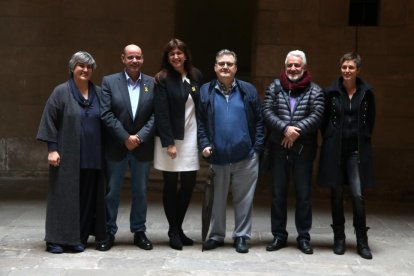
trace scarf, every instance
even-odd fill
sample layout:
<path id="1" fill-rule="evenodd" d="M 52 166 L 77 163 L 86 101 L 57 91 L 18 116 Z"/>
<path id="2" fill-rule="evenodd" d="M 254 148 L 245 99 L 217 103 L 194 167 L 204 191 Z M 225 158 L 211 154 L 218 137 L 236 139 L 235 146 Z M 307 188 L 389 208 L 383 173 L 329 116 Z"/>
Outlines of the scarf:
<path id="1" fill-rule="evenodd" d="M 285 72 L 286 71 L 282 71 L 280 75 L 280 79 L 281 83 L 282 86 L 285 91 L 289 91 L 293 94 L 297 94 L 296 95 L 300 93 L 307 88 L 312 80 L 312 77 L 308 71 L 305 71 L 302 77 L 302 78 L 295 82 L 290 81 L 287 76 Z"/>
<path id="2" fill-rule="evenodd" d="M 70 80 L 69 78 L 69 84 L 72 95 L 81 107 L 85 108 L 89 108 L 92 104 L 95 98 L 95 91 L 94 86 L 90 81 L 89 84 L 89 88 L 88 86 L 89 92 L 89 98 L 87 99 L 84 98 L 76 85 L 72 77 Z"/>

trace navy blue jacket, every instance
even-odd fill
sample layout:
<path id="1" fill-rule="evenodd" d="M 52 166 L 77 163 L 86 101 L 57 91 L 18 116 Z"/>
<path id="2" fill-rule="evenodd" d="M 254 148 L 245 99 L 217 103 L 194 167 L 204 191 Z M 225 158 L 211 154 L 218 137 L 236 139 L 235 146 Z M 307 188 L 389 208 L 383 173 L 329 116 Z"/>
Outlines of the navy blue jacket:
<path id="1" fill-rule="evenodd" d="M 215 121 L 215 111 L 214 100 L 217 93 L 216 89 L 217 79 L 203 85 L 200 89 L 199 105 L 197 109 L 198 129 L 198 140 L 200 151 L 209 146 L 213 147 L 213 153 L 210 157 L 205 159 L 210 163 L 217 164 L 222 164 L 222 161 L 227 157 L 221 156 L 214 152 L 215 144 L 220 141 L 214 141 Z M 251 148 L 259 154 L 264 150 L 264 129 L 262 117 L 260 101 L 256 89 L 252 84 L 236 79 L 236 87 L 240 92 L 243 101 L 246 114 L 248 129 L 251 142 L 252 143 Z M 237 152 L 241 149 L 236 146 L 229 149 L 229 152 Z"/>

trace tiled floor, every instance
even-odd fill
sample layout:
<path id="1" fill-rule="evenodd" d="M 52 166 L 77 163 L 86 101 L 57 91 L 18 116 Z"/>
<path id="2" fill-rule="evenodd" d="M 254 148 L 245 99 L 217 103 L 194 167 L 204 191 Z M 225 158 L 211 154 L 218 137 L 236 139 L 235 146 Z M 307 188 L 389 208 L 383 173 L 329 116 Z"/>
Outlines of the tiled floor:
<path id="1" fill-rule="evenodd" d="M 290 207 L 289 212 L 288 230 L 290 234 L 288 247 L 276 252 L 265 252 L 265 246 L 272 238 L 270 231 L 269 205 L 270 199 L 266 194 L 259 192 L 255 200 L 253 230 L 253 238 L 249 242 L 250 250 L 249 254 L 238 254 L 231 246 L 231 238 L 226 238 L 226 246 L 212 251 L 201 252 L 201 207 L 202 193 L 197 188 L 184 225 L 187 235 L 196 240 L 196 244 L 181 251 L 169 249 L 166 231 L 168 227 L 161 202 L 159 184 L 151 184 L 149 191 L 149 203 L 147 223 L 148 236 L 154 244 L 154 249 L 150 251 L 141 250 L 132 244 L 132 235 L 129 231 L 129 210 L 128 189 L 124 189 L 118 222 L 120 229 L 116 237 L 116 244 L 109 252 L 101 252 L 94 250 L 92 240 L 85 252 L 78 254 L 65 254 L 55 255 L 45 252 L 45 245 L 43 241 L 44 231 L 46 180 L 17 180 L 9 179 L 0 181 L 0 275 L 165 275 L 349 275 L 414 275 L 414 203 L 378 202 L 372 200 L 367 202 L 369 233 L 369 241 L 374 256 L 373 260 L 364 260 L 356 254 L 355 238 L 352 227 L 351 203 L 347 203 L 347 222 L 346 229 L 348 248 L 344 256 L 334 255 L 331 250 L 332 236 L 328 201 L 323 199 L 314 199 L 313 226 L 311 233 L 314 255 L 305 255 L 295 248 L 294 208 Z M 228 210 L 227 237 L 231 236 L 234 221 L 230 202 Z M 290 199 L 290 206 L 294 206 L 294 200 Z"/>

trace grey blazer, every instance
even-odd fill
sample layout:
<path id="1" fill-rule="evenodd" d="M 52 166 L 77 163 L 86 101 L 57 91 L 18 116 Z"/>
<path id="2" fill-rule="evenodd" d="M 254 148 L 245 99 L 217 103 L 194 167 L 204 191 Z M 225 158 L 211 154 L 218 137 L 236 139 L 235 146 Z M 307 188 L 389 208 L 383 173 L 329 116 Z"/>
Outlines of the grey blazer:
<path id="1" fill-rule="evenodd" d="M 133 150 L 133 155 L 140 161 L 152 161 L 154 154 L 154 134 L 155 130 L 154 125 L 154 81 L 152 77 L 141 73 L 140 96 L 136 115 L 134 120 L 133 118 L 130 99 L 127 86 L 126 76 L 124 71 L 103 77 L 102 85 L 101 106 L 101 117 L 105 130 L 104 142 L 105 146 L 105 157 L 114 161 L 122 160 L 126 155 L 128 151 L 123 142 L 131 135 L 138 135 L 143 142 L 141 145 Z"/>

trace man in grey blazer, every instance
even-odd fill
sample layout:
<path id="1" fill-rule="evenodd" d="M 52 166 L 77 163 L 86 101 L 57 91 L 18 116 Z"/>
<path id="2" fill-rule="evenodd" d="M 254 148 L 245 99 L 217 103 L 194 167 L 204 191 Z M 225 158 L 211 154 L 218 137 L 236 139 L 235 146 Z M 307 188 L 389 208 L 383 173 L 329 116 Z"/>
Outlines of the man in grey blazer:
<path id="1" fill-rule="evenodd" d="M 124 180 L 124 176 L 128 166 L 131 173 L 131 184 L 132 200 L 130 216 L 130 229 L 134 236 L 134 244 L 145 250 L 150 250 L 154 247 L 145 234 L 146 229 L 147 197 L 147 183 L 154 150 L 154 129 L 153 78 L 140 72 L 144 61 L 144 57 L 141 48 L 132 44 L 125 47 L 121 56 L 122 62 L 125 66 L 124 71 L 104 77 L 102 83 L 101 116 L 105 129 L 105 150 L 107 185 L 106 203 L 107 215 L 107 222 L 106 226 L 109 237 L 103 248 L 108 251 L 113 245 L 118 228 L 116 223 L 120 197 L 120 193 Z"/>

